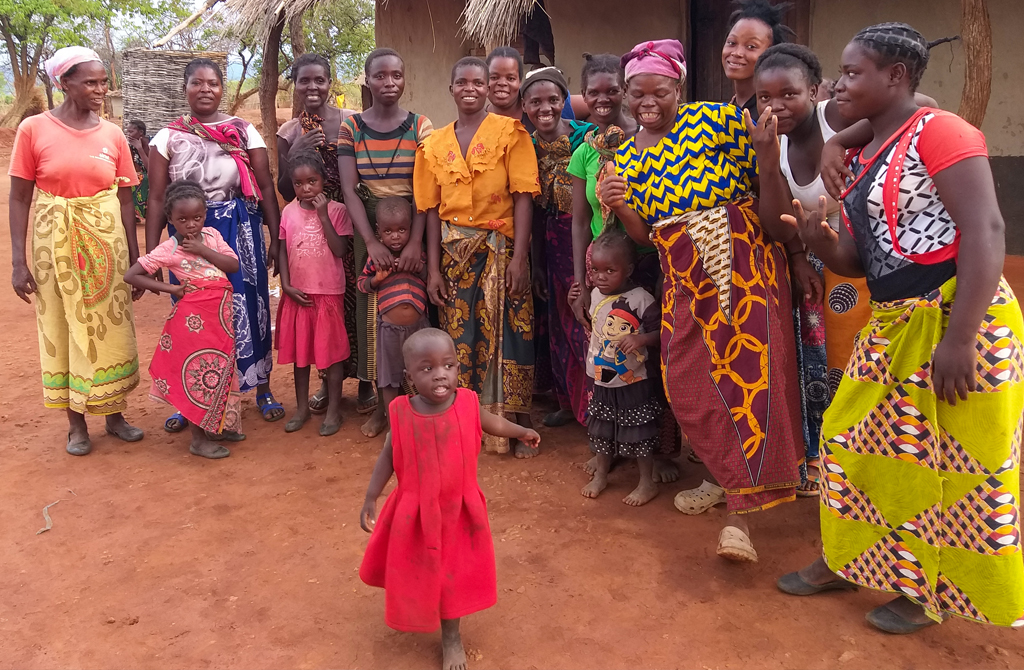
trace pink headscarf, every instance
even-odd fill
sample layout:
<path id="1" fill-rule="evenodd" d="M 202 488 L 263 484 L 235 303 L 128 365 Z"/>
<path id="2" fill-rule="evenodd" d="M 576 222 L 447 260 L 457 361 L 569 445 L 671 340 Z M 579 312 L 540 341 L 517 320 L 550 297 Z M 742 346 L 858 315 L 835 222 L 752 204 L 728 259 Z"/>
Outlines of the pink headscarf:
<path id="1" fill-rule="evenodd" d="M 72 67 L 82 63 L 95 61 L 102 62 L 98 54 L 91 49 L 79 46 L 60 48 L 54 55 L 45 62 L 44 69 L 55 86 L 61 89 L 61 78 Z"/>
<path id="2" fill-rule="evenodd" d="M 680 81 L 686 78 L 686 67 L 682 45 L 678 40 L 670 39 L 659 40 L 644 42 L 637 45 L 628 53 L 621 58 L 621 64 L 624 68 L 626 81 L 639 74 L 653 74 L 665 76 Z"/>

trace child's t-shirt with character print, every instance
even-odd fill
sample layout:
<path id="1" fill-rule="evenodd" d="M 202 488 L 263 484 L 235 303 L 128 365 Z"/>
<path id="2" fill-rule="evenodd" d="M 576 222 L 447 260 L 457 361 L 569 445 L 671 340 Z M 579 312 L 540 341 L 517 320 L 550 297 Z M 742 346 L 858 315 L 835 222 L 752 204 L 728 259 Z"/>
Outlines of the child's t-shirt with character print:
<path id="1" fill-rule="evenodd" d="M 592 331 L 587 359 L 587 373 L 595 380 L 595 384 L 606 387 L 619 387 L 657 377 L 657 366 L 646 346 L 626 355 L 619 348 L 619 344 L 626 335 L 656 332 L 660 331 L 660 308 L 654 297 L 641 287 L 636 287 L 620 294 L 605 295 L 595 288 L 592 293 L 591 304 Z"/>

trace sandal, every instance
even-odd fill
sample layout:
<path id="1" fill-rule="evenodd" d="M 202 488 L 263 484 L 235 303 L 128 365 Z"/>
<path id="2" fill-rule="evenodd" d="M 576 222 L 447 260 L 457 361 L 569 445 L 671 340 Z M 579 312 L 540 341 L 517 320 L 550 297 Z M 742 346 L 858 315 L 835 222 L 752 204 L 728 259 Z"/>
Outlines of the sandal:
<path id="1" fill-rule="evenodd" d="M 166 419 L 164 425 L 164 430 L 167 432 L 172 434 L 182 432 L 189 424 L 187 419 L 180 413 L 176 412 Z"/>
<path id="2" fill-rule="evenodd" d="M 833 590 L 846 590 L 853 591 L 857 590 L 857 585 L 841 579 L 832 580 L 823 584 L 813 584 L 807 581 L 797 572 L 792 572 L 779 578 L 776 583 L 778 589 L 787 594 L 797 596 L 807 596 Z"/>
<path id="3" fill-rule="evenodd" d="M 865 615 L 865 619 L 873 626 L 885 632 L 896 635 L 904 635 L 914 633 L 922 629 L 936 625 L 941 622 L 931 619 L 923 623 L 916 623 L 908 620 L 895 612 L 886 605 L 882 605 L 870 611 Z M 947 619 L 948 615 L 942 614 L 941 621 Z"/>
<path id="4" fill-rule="evenodd" d="M 264 420 L 268 422 L 275 422 L 283 418 L 285 414 L 283 406 L 274 399 L 272 393 L 268 392 L 257 396 L 256 401 Z M 280 413 L 275 416 L 272 414 L 276 410 L 280 410 Z"/>
<path id="5" fill-rule="evenodd" d="M 691 449 L 687 456 L 687 460 L 693 463 L 698 464 L 703 464 L 702 459 Z"/>
<path id="6" fill-rule="evenodd" d="M 820 493 L 820 479 L 808 477 L 808 479 L 797 486 L 795 491 L 797 496 L 800 497 L 809 498 L 818 497 Z"/>
<path id="7" fill-rule="evenodd" d="M 758 562 L 758 557 L 747 534 L 737 527 L 731 526 L 725 526 L 720 533 L 719 542 L 716 553 L 726 559 L 738 562 Z"/>
<path id="8" fill-rule="evenodd" d="M 674 505 L 677 510 L 687 515 L 699 515 L 719 504 L 726 502 L 725 490 L 721 487 L 704 480 L 699 488 L 682 491 L 675 496 Z"/>
<path id="9" fill-rule="evenodd" d="M 376 394 L 365 400 L 357 400 L 356 413 L 363 415 L 372 413 L 376 410 L 378 403 L 378 399 Z"/>
<path id="10" fill-rule="evenodd" d="M 322 389 L 317 391 L 314 395 L 310 397 L 308 404 L 310 412 L 314 415 L 321 415 L 326 413 L 329 403 L 329 399 L 326 392 Z"/>

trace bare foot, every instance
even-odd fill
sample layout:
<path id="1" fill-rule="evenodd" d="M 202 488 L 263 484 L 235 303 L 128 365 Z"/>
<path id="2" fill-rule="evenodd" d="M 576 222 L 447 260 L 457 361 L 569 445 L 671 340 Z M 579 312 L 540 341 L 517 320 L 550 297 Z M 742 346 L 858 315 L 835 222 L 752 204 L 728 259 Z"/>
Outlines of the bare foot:
<path id="1" fill-rule="evenodd" d="M 623 500 L 624 503 L 631 506 L 641 506 L 651 501 L 658 493 L 658 487 L 656 483 L 652 482 L 645 482 L 641 481 L 639 485 L 628 495 Z"/>
<path id="2" fill-rule="evenodd" d="M 363 435 L 367 437 L 375 437 L 389 428 L 389 423 L 385 412 L 374 412 L 366 422 L 361 426 L 360 430 Z"/>
<path id="3" fill-rule="evenodd" d="M 679 480 L 679 468 L 674 460 L 667 458 L 655 458 L 652 477 L 655 483 L 671 483 Z"/>
<path id="4" fill-rule="evenodd" d="M 534 449 L 519 440 L 516 440 L 513 449 L 515 457 L 519 459 L 525 459 L 532 458 L 539 455 L 539 449 Z"/>
<path id="5" fill-rule="evenodd" d="M 581 467 L 588 475 L 593 476 L 597 472 L 598 466 L 598 459 L 599 457 L 595 455 Z"/>
<path id="6" fill-rule="evenodd" d="M 581 490 L 581 494 L 587 498 L 597 498 L 600 494 L 607 486 L 607 473 L 602 473 L 595 470 L 592 480 Z"/>
<path id="7" fill-rule="evenodd" d="M 452 620 L 442 620 L 442 670 L 467 670 L 467 658 L 459 630 L 459 619 Z"/>

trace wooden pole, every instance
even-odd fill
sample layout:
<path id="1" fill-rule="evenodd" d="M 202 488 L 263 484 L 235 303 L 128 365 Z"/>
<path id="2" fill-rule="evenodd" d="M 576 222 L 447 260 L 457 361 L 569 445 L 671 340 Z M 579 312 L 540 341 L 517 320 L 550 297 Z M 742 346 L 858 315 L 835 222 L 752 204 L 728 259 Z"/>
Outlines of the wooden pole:
<path id="1" fill-rule="evenodd" d="M 163 46 L 179 33 L 200 17 L 221 0 L 207 0 L 202 7 L 197 10 L 183 22 L 172 28 L 170 32 L 162 38 L 153 43 L 153 47 L 159 47 Z"/>
<path id="2" fill-rule="evenodd" d="M 965 79 L 958 115 L 973 125 L 980 128 L 985 116 L 991 92 L 992 64 L 992 36 L 991 25 L 987 7 L 987 0 L 961 0 L 961 37 L 965 54 Z"/>
<path id="3" fill-rule="evenodd" d="M 263 59 L 259 87 L 259 95 L 262 129 L 263 136 L 268 146 L 268 154 L 272 172 L 276 170 L 277 165 L 276 134 L 278 128 L 276 110 L 276 101 L 279 85 L 279 54 L 282 35 L 285 25 L 285 19 L 284 12 L 279 10 L 276 22 L 268 34 L 266 42 L 263 46 Z"/>

